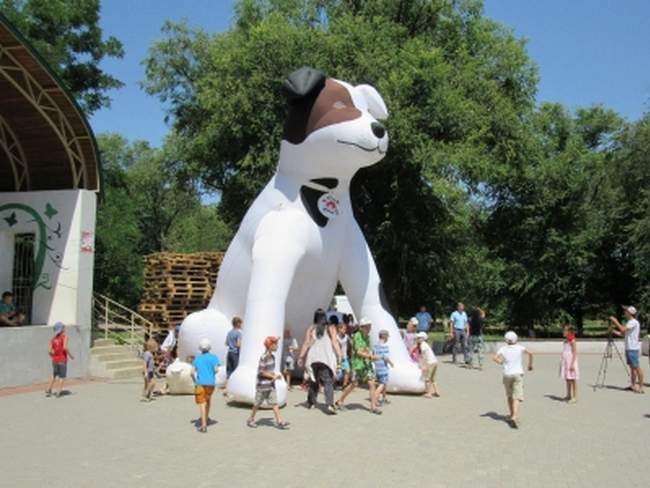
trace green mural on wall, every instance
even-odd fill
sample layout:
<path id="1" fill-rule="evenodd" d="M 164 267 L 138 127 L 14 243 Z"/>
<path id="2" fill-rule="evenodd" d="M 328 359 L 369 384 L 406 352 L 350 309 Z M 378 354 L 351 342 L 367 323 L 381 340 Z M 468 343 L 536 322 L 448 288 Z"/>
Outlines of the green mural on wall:
<path id="1" fill-rule="evenodd" d="M 21 203 L 11 203 L 0 205 L 0 214 L 2 218 L 0 226 L 4 225 L 9 231 L 20 225 L 36 224 L 36 231 L 33 276 L 33 289 L 42 288 L 49 290 L 52 286 L 50 274 L 44 271 L 46 259 L 50 260 L 58 269 L 63 269 L 61 265 L 62 253 L 58 251 L 56 246 L 62 238 L 62 229 L 61 222 L 57 222 L 56 228 L 51 227 L 46 221 L 50 221 L 60 212 L 48 202 L 43 212 L 44 217 L 31 206 Z"/>

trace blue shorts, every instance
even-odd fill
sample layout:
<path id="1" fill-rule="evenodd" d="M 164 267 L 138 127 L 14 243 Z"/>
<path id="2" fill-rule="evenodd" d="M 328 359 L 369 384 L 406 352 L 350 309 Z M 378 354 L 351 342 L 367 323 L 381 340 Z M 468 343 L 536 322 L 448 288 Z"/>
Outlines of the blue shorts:
<path id="1" fill-rule="evenodd" d="M 378 384 L 382 385 L 386 385 L 387 384 L 389 379 L 389 375 L 386 373 L 382 374 L 377 374 L 377 376 L 376 376 Z"/>
<path id="2" fill-rule="evenodd" d="M 342 359 L 340 364 L 342 372 L 343 371 L 350 371 L 350 366 L 349 359 L 347 358 L 343 358 L 345 359 Z"/>
<path id="3" fill-rule="evenodd" d="M 625 351 L 627 363 L 631 368 L 639 368 L 640 366 L 640 351 L 638 350 L 627 350 Z"/>

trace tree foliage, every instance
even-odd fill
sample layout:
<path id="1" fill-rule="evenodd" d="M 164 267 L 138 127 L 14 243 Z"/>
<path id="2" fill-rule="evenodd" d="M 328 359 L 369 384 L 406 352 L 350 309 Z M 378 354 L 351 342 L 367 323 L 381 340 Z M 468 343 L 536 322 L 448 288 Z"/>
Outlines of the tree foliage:
<path id="1" fill-rule="evenodd" d="M 122 136 L 115 134 L 99 135 L 98 141 L 104 165 L 103 192 L 98 211 L 96 236 L 97 244 L 95 275 L 95 287 L 98 292 L 106 294 L 132 307 L 139 302 L 143 278 L 142 257 L 147 254 L 161 251 L 184 252 L 225 250 L 230 237 L 230 232 L 221 219 L 217 208 L 213 206 L 204 206 L 196 186 L 181 181 L 170 171 L 176 152 L 172 137 L 162 149 L 154 149 L 142 141 L 129 142 Z"/>
<path id="2" fill-rule="evenodd" d="M 124 54 L 121 42 L 112 36 L 105 38 L 99 24 L 100 5 L 99 0 L 0 0 L 0 12 L 9 18 L 19 31 L 27 37 L 38 52 L 58 74 L 85 111 L 89 115 L 102 107 L 109 106 L 110 99 L 106 93 L 110 89 L 120 88 L 123 83 L 100 68 L 101 61 L 107 57 L 121 58 Z"/>

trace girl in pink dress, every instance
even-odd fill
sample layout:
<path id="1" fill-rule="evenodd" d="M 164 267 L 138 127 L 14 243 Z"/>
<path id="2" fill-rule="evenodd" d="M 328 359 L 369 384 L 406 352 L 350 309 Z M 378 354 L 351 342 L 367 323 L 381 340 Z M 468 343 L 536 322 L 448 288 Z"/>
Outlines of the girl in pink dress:
<path id="1" fill-rule="evenodd" d="M 560 372 L 560 376 L 566 381 L 567 393 L 565 400 L 570 403 L 575 403 L 577 400 L 577 381 L 579 378 L 579 373 L 576 343 L 576 336 L 570 325 L 565 325 L 563 331 L 563 335 L 565 339 L 561 357 Z"/>
<path id="2" fill-rule="evenodd" d="M 416 328 L 419 321 L 414 317 L 412 317 L 407 324 L 406 332 L 404 335 L 404 342 L 407 349 L 410 357 L 413 362 L 419 363 L 420 356 L 419 349 L 416 338 L 417 334 Z"/>

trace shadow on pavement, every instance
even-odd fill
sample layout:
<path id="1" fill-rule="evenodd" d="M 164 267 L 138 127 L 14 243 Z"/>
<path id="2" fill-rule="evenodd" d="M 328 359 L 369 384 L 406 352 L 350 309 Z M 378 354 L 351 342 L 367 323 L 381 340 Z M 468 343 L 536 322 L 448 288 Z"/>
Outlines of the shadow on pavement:
<path id="1" fill-rule="evenodd" d="M 561 402 L 566 402 L 566 398 L 555 395 L 545 395 L 545 397 L 551 400 Z"/>
<path id="2" fill-rule="evenodd" d="M 499 414 L 495 412 L 491 411 L 480 415 L 480 417 L 486 417 L 496 421 L 500 421 L 505 423 L 509 425 L 509 417 L 505 415 Z"/>
<path id="3" fill-rule="evenodd" d="M 345 410 L 353 411 L 360 410 L 369 411 L 371 410 L 367 407 L 361 404 L 357 403 L 346 403 L 345 406 Z"/>
<path id="4" fill-rule="evenodd" d="M 628 387 L 623 387 L 611 385 L 605 385 L 606 390 L 607 389 L 614 390 L 622 391 L 631 392 L 633 391 Z"/>
<path id="5" fill-rule="evenodd" d="M 196 418 L 198 419 L 191 419 L 189 422 L 198 428 L 200 425 L 200 418 Z M 213 419 L 209 418 L 208 419 L 207 425 L 209 426 L 214 425 L 218 423 L 219 422 Z"/>
<path id="6" fill-rule="evenodd" d="M 256 420 L 255 425 L 258 427 L 262 426 L 263 427 L 269 427 L 277 429 L 281 428 L 277 426 L 274 419 L 270 417 L 265 417 L 267 418 L 263 418 Z M 286 428 L 280 430 L 288 430 L 289 423 L 285 422 Z"/>
<path id="7" fill-rule="evenodd" d="M 612 385 L 599 385 L 589 384 L 588 387 L 594 390 L 605 389 L 621 391 L 632 391 L 627 387 L 623 387 Z"/>

